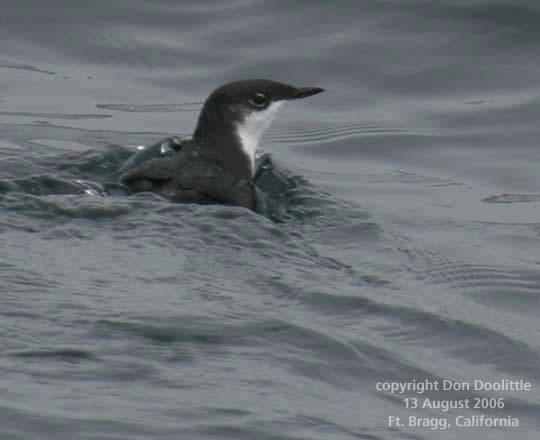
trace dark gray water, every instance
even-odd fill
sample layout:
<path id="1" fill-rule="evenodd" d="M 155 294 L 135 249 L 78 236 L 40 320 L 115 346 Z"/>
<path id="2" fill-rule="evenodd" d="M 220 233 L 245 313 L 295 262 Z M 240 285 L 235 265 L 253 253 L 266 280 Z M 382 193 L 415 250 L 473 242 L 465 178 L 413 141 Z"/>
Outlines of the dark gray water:
<path id="1" fill-rule="evenodd" d="M 540 90 L 540 4 L 531 0 L 403 0 L 313 1 L 243 0 L 183 2 L 170 0 L 3 1 L 0 17 L 0 439 L 434 439 L 537 439 L 540 428 Z M 102 183 L 114 180 L 114 172 L 139 144 L 149 144 L 167 135 L 190 135 L 203 100 L 212 89 L 225 81 L 253 77 L 324 87 L 327 93 L 287 107 L 264 137 L 263 144 L 285 177 L 278 220 L 232 207 L 173 205 L 153 195 L 103 197 L 85 193 L 77 180 Z M 376 390 L 379 382 L 495 382 L 505 379 L 530 381 L 530 391 L 469 390 L 393 393 Z M 517 427 L 459 427 L 459 415 L 518 420 Z M 470 409 L 407 408 L 405 398 L 462 403 L 469 398 Z M 409 426 L 409 415 L 450 422 L 447 430 Z M 472 408 L 475 396 L 501 399 L 503 408 Z M 402 427 L 391 422 L 390 416 L 401 417 Z"/>

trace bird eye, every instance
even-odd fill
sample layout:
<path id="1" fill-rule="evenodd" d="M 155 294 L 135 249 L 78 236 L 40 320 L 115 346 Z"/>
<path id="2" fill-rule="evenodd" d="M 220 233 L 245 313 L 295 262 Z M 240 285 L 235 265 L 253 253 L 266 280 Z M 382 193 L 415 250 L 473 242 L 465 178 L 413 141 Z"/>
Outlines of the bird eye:
<path id="1" fill-rule="evenodd" d="M 258 107 L 264 107 L 267 103 L 267 96 L 261 93 L 256 93 L 249 101 L 253 106 Z"/>

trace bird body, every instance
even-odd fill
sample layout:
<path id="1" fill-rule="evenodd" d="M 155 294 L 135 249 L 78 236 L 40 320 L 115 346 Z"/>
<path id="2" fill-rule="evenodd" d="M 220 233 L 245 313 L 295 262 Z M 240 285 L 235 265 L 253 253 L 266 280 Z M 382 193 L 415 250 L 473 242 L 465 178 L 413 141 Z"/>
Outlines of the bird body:
<path id="1" fill-rule="evenodd" d="M 260 138 L 285 102 L 321 93 L 323 89 L 314 87 L 298 88 L 289 85 L 267 80 L 244 80 L 226 84 L 213 91 L 207 99 L 199 116 L 195 131 L 191 139 L 173 143 L 173 152 L 135 165 L 121 176 L 121 182 L 133 192 L 151 191 L 177 203 L 217 203 L 241 206 L 250 209 L 255 209 L 255 193 L 252 180 L 255 170 L 255 152 Z"/>

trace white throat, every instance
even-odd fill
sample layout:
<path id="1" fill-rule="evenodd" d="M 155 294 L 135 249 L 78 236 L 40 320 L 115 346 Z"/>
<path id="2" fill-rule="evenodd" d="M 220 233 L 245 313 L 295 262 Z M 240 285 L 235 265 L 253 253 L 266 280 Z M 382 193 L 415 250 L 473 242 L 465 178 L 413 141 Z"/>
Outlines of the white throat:
<path id="1" fill-rule="evenodd" d="M 277 114 L 279 110 L 287 101 L 278 101 L 273 103 L 267 108 L 261 111 L 254 111 L 245 117 L 244 121 L 236 126 L 237 133 L 243 150 L 249 157 L 252 167 L 252 173 L 255 173 L 255 153 L 260 139 L 263 133 L 268 127 Z"/>

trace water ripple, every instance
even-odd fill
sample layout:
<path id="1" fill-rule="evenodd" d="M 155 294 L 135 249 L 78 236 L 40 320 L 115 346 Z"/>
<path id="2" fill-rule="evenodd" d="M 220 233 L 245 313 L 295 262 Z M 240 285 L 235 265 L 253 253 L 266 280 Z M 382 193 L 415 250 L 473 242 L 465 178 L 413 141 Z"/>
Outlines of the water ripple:
<path id="1" fill-rule="evenodd" d="M 503 204 L 526 203 L 540 202 L 540 194 L 517 194 L 506 193 L 506 194 L 497 195 L 489 196 L 481 201 L 488 203 Z"/>
<path id="2" fill-rule="evenodd" d="M 0 69 L 14 69 L 27 71 L 32 72 L 43 73 L 49 75 L 56 75 L 56 72 L 40 69 L 31 65 L 18 63 L 0 59 Z"/>
<path id="3" fill-rule="evenodd" d="M 18 112 L 0 111 L 0 116 L 13 116 L 24 117 L 41 118 L 50 119 L 73 120 L 98 119 L 105 119 L 113 117 L 109 114 L 73 114 L 65 113 L 67 114 L 57 113 L 47 113 L 25 112 Z"/>
<path id="4" fill-rule="evenodd" d="M 96 107 L 102 109 L 113 110 L 125 112 L 157 113 L 182 112 L 199 112 L 203 104 L 200 102 L 188 102 L 190 103 L 172 104 L 138 104 L 140 105 L 132 104 L 97 104 Z"/>
<path id="5" fill-rule="evenodd" d="M 12 352 L 8 352 L 6 355 L 23 358 L 34 358 L 58 360 L 78 361 L 81 360 L 93 359 L 94 355 L 91 352 L 77 348 L 55 348 L 57 349 L 25 350 Z"/>
<path id="6" fill-rule="evenodd" d="M 274 142 L 282 144 L 313 144 L 368 136 L 385 134 L 386 135 L 395 135 L 409 133 L 405 129 L 382 126 L 377 123 L 363 122 L 337 122 L 333 123 L 322 123 L 315 125 L 286 128 L 280 131 L 270 129 L 269 134 L 269 138 Z"/>

